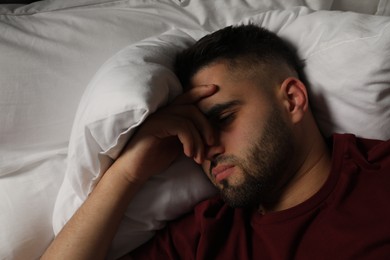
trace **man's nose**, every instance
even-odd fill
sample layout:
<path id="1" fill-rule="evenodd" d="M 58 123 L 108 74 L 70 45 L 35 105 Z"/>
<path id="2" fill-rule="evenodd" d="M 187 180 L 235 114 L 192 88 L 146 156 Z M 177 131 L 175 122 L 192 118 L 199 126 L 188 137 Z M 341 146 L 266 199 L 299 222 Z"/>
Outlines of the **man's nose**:
<path id="1" fill-rule="evenodd" d="M 218 156 L 224 153 L 225 151 L 224 147 L 219 143 L 207 147 L 206 150 L 206 160 L 212 160 L 216 158 Z"/>

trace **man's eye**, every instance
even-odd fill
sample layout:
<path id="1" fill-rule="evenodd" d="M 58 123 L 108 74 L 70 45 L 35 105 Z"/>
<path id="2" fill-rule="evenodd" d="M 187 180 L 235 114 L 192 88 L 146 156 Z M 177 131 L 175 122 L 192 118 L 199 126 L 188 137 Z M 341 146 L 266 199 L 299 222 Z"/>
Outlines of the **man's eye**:
<path id="1" fill-rule="evenodd" d="M 220 116 L 217 121 L 216 123 L 220 126 L 225 126 L 232 122 L 234 119 L 234 113 L 228 113 L 230 114 L 225 114 Z"/>

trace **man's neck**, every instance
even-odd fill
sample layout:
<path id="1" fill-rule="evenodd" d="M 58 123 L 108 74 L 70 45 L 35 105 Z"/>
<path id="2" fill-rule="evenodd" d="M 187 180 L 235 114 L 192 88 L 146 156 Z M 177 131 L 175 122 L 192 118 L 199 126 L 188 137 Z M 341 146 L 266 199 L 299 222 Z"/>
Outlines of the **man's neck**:
<path id="1" fill-rule="evenodd" d="M 297 167 L 296 173 L 284 188 L 283 192 L 280 197 L 277 203 L 270 207 L 260 207 L 259 211 L 264 213 L 284 210 L 298 205 L 307 200 L 319 191 L 326 181 L 330 173 L 331 163 L 330 154 L 323 138 L 319 137 L 314 140 L 302 154 L 300 162 L 301 162 Z"/>

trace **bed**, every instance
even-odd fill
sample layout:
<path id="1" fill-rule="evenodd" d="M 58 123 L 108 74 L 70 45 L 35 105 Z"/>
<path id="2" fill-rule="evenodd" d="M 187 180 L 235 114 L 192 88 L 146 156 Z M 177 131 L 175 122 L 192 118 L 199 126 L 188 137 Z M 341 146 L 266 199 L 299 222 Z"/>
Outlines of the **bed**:
<path id="1" fill-rule="evenodd" d="M 298 52 L 305 61 L 312 107 L 322 131 L 327 136 L 334 132 L 350 132 L 362 137 L 388 140 L 390 136 L 390 0 L 363 1 L 339 0 L 253 0 L 237 1 L 163 0 L 45 0 L 28 4 L 24 1 L 3 1 L 0 5 L 0 259 L 38 259 L 55 235 L 89 194 L 103 172 L 112 162 L 138 125 L 151 113 L 171 100 L 181 92 L 181 87 L 172 71 L 172 62 L 176 53 L 185 48 L 207 33 L 229 25 L 244 23 L 253 23 L 274 31 L 297 47 Z M 114 259 L 142 244 L 167 222 L 190 210 L 198 202 L 216 193 L 196 165 L 184 157 L 180 157 L 169 169 L 149 181 L 129 208 L 111 248 L 109 258 Z"/>

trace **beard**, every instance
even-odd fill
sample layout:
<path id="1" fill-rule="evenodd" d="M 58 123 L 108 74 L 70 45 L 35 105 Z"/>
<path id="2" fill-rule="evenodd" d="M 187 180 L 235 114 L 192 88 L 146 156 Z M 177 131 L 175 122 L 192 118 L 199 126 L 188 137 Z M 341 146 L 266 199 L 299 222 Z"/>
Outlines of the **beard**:
<path id="1" fill-rule="evenodd" d="M 262 136 L 257 140 L 253 140 L 253 144 L 244 155 L 244 159 L 237 158 L 236 156 L 222 156 L 213 161 L 211 165 L 215 165 L 221 162 L 228 162 L 233 164 L 242 171 L 243 177 L 243 181 L 235 185 L 231 183 L 226 179 L 221 181 L 220 193 L 225 202 L 232 207 L 257 207 L 261 205 L 267 206 L 274 204 L 280 196 L 281 188 L 282 185 L 288 177 L 286 173 L 286 169 L 293 150 L 293 140 L 291 131 L 284 120 L 279 111 L 275 109 L 270 115 L 265 125 Z"/>

